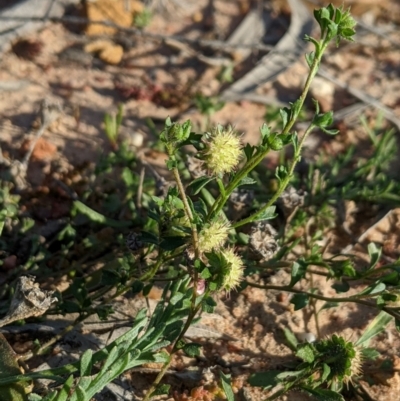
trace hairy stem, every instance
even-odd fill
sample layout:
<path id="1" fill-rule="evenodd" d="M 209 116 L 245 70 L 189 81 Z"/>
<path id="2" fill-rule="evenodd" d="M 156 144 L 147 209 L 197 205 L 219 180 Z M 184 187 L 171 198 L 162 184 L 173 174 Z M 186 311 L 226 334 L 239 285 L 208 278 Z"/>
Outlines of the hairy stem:
<path id="1" fill-rule="evenodd" d="M 196 258 L 200 257 L 199 256 L 198 241 L 198 236 L 196 224 L 195 225 L 193 214 L 188 202 L 186 195 L 185 190 L 181 181 L 178 169 L 175 167 L 172 171 L 180 194 L 183 202 L 186 215 L 189 220 L 191 225 L 192 237 L 192 242 Z"/>

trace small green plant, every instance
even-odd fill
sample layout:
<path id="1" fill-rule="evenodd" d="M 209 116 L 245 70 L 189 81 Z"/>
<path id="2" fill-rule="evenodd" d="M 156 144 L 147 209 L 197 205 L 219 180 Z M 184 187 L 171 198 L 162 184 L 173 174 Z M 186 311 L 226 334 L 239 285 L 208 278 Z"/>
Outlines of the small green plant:
<path id="1" fill-rule="evenodd" d="M 380 312 L 356 343 L 337 335 L 300 345 L 289 330 L 285 332 L 287 340 L 299 362 L 291 370 L 262 372 L 250 378 L 250 383 L 267 389 L 266 399 L 272 400 L 289 391 L 297 389 L 307 392 L 319 400 L 345 400 L 340 393 L 344 385 L 356 383 L 362 372 L 362 359 L 377 356 L 367 347 L 367 342 L 394 320 L 400 328 L 400 315 L 398 311 L 399 261 L 386 264 L 381 263 L 381 250 L 373 244 L 369 246 L 369 261 L 363 269 L 356 269 L 352 259 L 342 255 L 326 256 L 319 242 L 332 224 L 332 204 L 341 199 L 360 199 L 371 202 L 398 202 L 399 183 L 387 175 L 388 164 L 383 159 L 389 147 L 394 148 L 393 133 L 371 135 L 374 148 L 371 159 L 383 161 L 379 169 L 369 160 L 347 167 L 351 160 L 351 151 L 336 160 L 323 158 L 309 168 L 308 176 L 303 179 L 309 196 L 288 186 L 297 184 L 300 178 L 296 168 L 300 161 L 305 140 L 315 128 L 333 136 L 338 131 L 330 129 L 333 119 L 332 112 L 320 113 L 317 101 L 311 123 L 301 136 L 293 128 L 302 110 L 312 80 L 317 72 L 323 55 L 330 42 L 353 39 L 355 23 L 348 11 L 330 5 L 314 12 L 320 28 L 320 39 L 305 37 L 316 49 L 305 57 L 310 69 L 299 100 L 279 111 L 280 123 L 273 129 L 265 124 L 261 127 L 259 144 L 243 144 L 240 136 L 233 128 L 219 125 L 204 132 L 193 132 L 190 120 L 180 124 L 168 118 L 159 137 L 159 148 L 166 151 L 170 183 L 155 174 L 153 179 L 139 178 L 134 172 L 138 168 L 135 156 L 124 143 L 117 147 L 118 132 L 122 118 L 122 106 L 115 116 L 105 115 L 106 134 L 115 149 L 101 160 L 86 186 L 72 197 L 70 214 L 57 234 L 55 252 L 51 252 L 53 243 L 42 245 L 33 242 L 29 262 L 25 268 L 59 275 L 68 274 L 74 282 L 64 293 L 56 293 L 59 302 L 50 312 L 78 314 L 75 322 L 62 333 L 23 356 L 23 361 L 45 353 L 67 332 L 94 313 L 104 320 L 113 313 L 110 303 L 125 292 L 147 296 L 155 283 L 161 280 L 165 285 L 161 299 L 152 313 L 146 310 L 139 312 L 126 333 L 99 351 L 86 351 L 77 362 L 38 372 L 0 374 L 0 389 L 10 389 L 14 384 L 44 378 L 52 381 L 55 387 L 42 396 L 32 392 L 29 400 L 58 401 L 71 400 L 88 401 L 110 382 L 127 370 L 149 363 L 158 363 L 161 368 L 142 400 L 170 393 L 170 386 L 162 381 L 177 354 L 182 353 L 191 358 L 199 357 L 201 345 L 186 338 L 187 330 L 205 314 L 213 312 L 217 296 L 248 286 L 291 293 L 294 310 L 311 307 L 318 324 L 317 300 L 325 309 L 350 302 L 366 305 Z M 191 398 L 235 400 L 229 377 L 221 372 L 220 380 L 207 388 L 198 385 Z M 281 150 L 287 146 L 293 146 L 293 158 L 282 161 L 273 172 L 258 168 L 268 153 Z M 287 285 L 259 284 L 253 275 L 282 268 L 291 273 Z M 336 293 L 346 293 L 354 283 L 352 295 L 325 297 L 312 283 L 316 274 L 332 281 Z M 223 106 L 221 102 L 198 96 L 197 107 L 208 117 Z M 276 205 L 282 209 L 287 225 L 279 232 L 268 223 L 277 216 Z M 6 207 L 13 201 L 4 191 L 2 222 L 15 217 L 15 209 Z M 304 253 L 291 260 L 289 254 L 297 244 L 303 245 Z M 242 188 L 252 188 L 256 194 L 253 199 L 241 195 Z M 298 227 L 304 228 L 305 238 L 293 238 Z M 237 213 L 238 203 L 247 208 L 244 214 Z M 347 169 L 345 186 L 337 186 Z M 295 285 L 301 281 L 307 284 L 300 289 Z M 190 155 L 187 150 L 189 144 L 194 150 Z M 14 228 L 7 227 L 10 237 Z"/>
<path id="2" fill-rule="evenodd" d="M 105 130 L 106 135 L 113 149 L 116 149 L 118 146 L 118 141 L 119 129 L 122 122 L 123 116 L 123 106 L 124 105 L 120 104 L 116 114 L 105 114 L 104 118 Z"/>
<path id="3" fill-rule="evenodd" d="M 147 8 L 144 9 L 144 10 L 139 13 L 135 14 L 134 18 L 133 23 L 134 26 L 140 29 L 142 29 L 148 26 L 151 22 L 151 20 L 153 16 L 151 11 Z"/>
<path id="4" fill-rule="evenodd" d="M 0 214 L 0 237 L 2 233 L 5 225 L 6 224 L 11 224 L 12 220 L 15 220 L 18 214 L 19 198 L 21 198 L 17 195 L 13 195 L 10 191 L 11 185 L 5 182 L 0 182 L 0 209 L 1 207 Z"/>

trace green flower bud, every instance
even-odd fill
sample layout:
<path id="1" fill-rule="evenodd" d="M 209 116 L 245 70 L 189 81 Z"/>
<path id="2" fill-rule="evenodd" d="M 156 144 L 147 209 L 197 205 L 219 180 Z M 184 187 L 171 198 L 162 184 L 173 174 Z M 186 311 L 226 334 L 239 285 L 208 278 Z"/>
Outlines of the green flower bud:
<path id="1" fill-rule="evenodd" d="M 278 151 L 282 149 L 284 145 L 282 139 L 278 136 L 276 136 L 269 144 L 270 148 L 275 151 Z"/>
<path id="2" fill-rule="evenodd" d="M 175 123 L 171 123 L 170 119 L 168 118 L 165 123 L 165 127 L 161 135 L 161 137 L 165 143 L 173 145 L 180 142 L 185 141 L 189 137 L 191 130 L 191 124 L 189 119 L 184 124 Z"/>

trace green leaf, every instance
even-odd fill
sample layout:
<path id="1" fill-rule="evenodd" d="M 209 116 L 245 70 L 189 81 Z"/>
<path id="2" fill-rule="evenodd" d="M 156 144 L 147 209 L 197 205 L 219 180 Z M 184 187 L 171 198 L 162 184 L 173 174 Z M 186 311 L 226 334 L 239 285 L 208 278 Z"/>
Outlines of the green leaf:
<path id="1" fill-rule="evenodd" d="M 276 206 L 271 206 L 258 215 L 254 221 L 258 221 L 269 220 L 274 219 L 277 215 L 275 214 Z"/>
<path id="2" fill-rule="evenodd" d="M 354 29 L 348 28 L 344 28 L 342 30 L 341 28 L 340 34 L 347 40 L 352 41 L 354 40 L 350 37 L 353 36 L 357 33 L 356 32 Z"/>
<path id="3" fill-rule="evenodd" d="M 116 228 L 122 228 L 127 227 L 131 225 L 131 223 L 127 221 L 117 221 L 107 217 L 100 213 L 95 211 L 81 202 L 76 199 L 73 203 L 73 207 L 74 209 L 87 217 L 93 222 L 104 224 Z"/>
<path id="4" fill-rule="evenodd" d="M 304 376 L 304 370 L 299 370 L 297 371 L 289 371 L 281 372 L 277 375 L 277 379 L 280 381 L 285 381 L 289 379 L 290 380 L 296 379 L 301 377 Z"/>
<path id="5" fill-rule="evenodd" d="M 304 344 L 300 344 L 296 352 L 296 356 L 303 360 L 304 362 L 311 363 L 313 362 L 315 358 L 315 354 L 313 346 L 310 344 L 306 343 Z"/>
<path id="6" fill-rule="evenodd" d="M 331 373 L 331 369 L 325 362 L 323 365 L 323 371 L 321 379 L 321 382 L 325 382 L 330 374 Z"/>
<path id="7" fill-rule="evenodd" d="M 335 9 L 334 22 L 337 24 L 339 24 L 342 19 L 342 13 L 339 7 Z"/>
<path id="8" fill-rule="evenodd" d="M 159 384 L 156 389 L 150 396 L 150 398 L 155 396 L 164 395 L 168 395 L 171 386 L 168 384 Z"/>
<path id="9" fill-rule="evenodd" d="M 381 257 L 382 249 L 377 247 L 375 243 L 370 243 L 368 246 L 368 252 L 370 259 L 370 265 L 368 269 L 369 270 L 371 270 L 375 268 Z"/>
<path id="10" fill-rule="evenodd" d="M 312 124 L 320 128 L 324 128 L 332 124 L 333 122 L 333 113 L 334 112 L 330 111 L 329 112 L 321 114 L 315 114 L 312 121 Z"/>
<path id="11" fill-rule="evenodd" d="M 103 268 L 101 274 L 101 285 L 110 285 L 112 286 L 120 283 L 121 281 L 121 276 L 118 271 L 111 268 Z"/>
<path id="12" fill-rule="evenodd" d="M 198 343 L 188 343 L 184 345 L 183 350 L 186 355 L 193 358 L 200 355 L 200 352 L 202 345 Z"/>
<path id="13" fill-rule="evenodd" d="M 184 324 L 183 321 L 179 320 L 167 325 L 167 326 L 164 332 L 164 335 L 165 339 L 172 342 L 173 341 L 178 337 L 182 329 Z"/>
<path id="14" fill-rule="evenodd" d="M 120 356 L 120 352 L 119 347 L 115 346 L 116 347 L 111 348 L 110 352 L 101 369 L 101 372 L 105 372 Z"/>
<path id="15" fill-rule="evenodd" d="M 241 232 L 237 234 L 237 245 L 247 245 L 249 244 L 250 236 L 247 234 Z"/>
<path id="16" fill-rule="evenodd" d="M 230 381 L 231 375 L 225 375 L 221 370 L 220 373 L 222 387 L 225 393 L 226 399 L 229 401 L 234 401 L 235 399 L 233 391 L 231 385 L 231 379 Z"/>
<path id="17" fill-rule="evenodd" d="M 203 217 L 201 218 L 205 219 L 208 213 L 208 210 L 207 205 L 203 199 L 199 198 L 196 202 L 193 203 L 194 210 L 195 210 L 198 216 L 199 217 Z M 201 190 L 202 194 L 202 196 L 204 192 L 209 192 L 203 189 Z"/>
<path id="18" fill-rule="evenodd" d="M 300 114 L 302 106 L 302 102 L 298 98 L 291 106 L 291 116 L 298 116 Z"/>
<path id="19" fill-rule="evenodd" d="M 86 400 L 91 398 L 92 397 L 87 397 L 87 395 L 85 391 L 81 386 L 82 385 L 78 385 L 75 389 L 76 401 L 88 401 Z"/>
<path id="20" fill-rule="evenodd" d="M 91 373 L 92 367 L 92 363 L 93 351 L 89 349 L 85 351 L 81 357 L 80 362 L 80 375 L 81 377 L 85 376 L 89 376 Z"/>
<path id="21" fill-rule="evenodd" d="M 331 390 L 329 390 L 317 388 L 314 389 L 309 387 L 301 386 L 301 388 L 315 397 L 317 401 L 345 401 L 341 394 Z"/>
<path id="22" fill-rule="evenodd" d="M 285 128 L 290 118 L 291 114 L 291 109 L 285 107 L 279 110 L 279 111 L 282 121 L 283 128 Z"/>
<path id="23" fill-rule="evenodd" d="M 264 144 L 264 139 L 268 138 L 270 134 L 270 126 L 269 128 L 265 122 L 260 129 L 260 131 L 262 138 L 263 141 L 262 141 Z"/>
<path id="24" fill-rule="evenodd" d="M 176 249 L 180 247 L 185 244 L 186 244 L 187 240 L 187 238 L 186 237 L 178 236 L 171 236 L 169 237 L 164 237 L 160 243 L 159 245 L 161 249 L 168 251 L 171 251 Z"/>
<path id="25" fill-rule="evenodd" d="M 168 199 L 170 199 L 170 203 L 173 207 L 177 209 L 182 210 L 184 209 L 184 204 L 182 200 L 177 196 L 172 196 Z"/>
<path id="26" fill-rule="evenodd" d="M 283 331 L 286 339 L 290 348 L 294 351 L 296 351 L 298 346 L 298 342 L 293 332 L 290 330 L 286 328 Z"/>
<path id="27" fill-rule="evenodd" d="M 176 160 L 173 160 L 169 159 L 166 161 L 166 165 L 167 169 L 171 171 L 172 170 L 176 168 L 177 168 L 178 165 Z"/>
<path id="28" fill-rule="evenodd" d="M 171 355 L 169 354 L 164 350 L 162 350 L 162 351 L 154 355 L 154 358 L 155 362 L 160 363 L 167 363 L 171 361 Z"/>
<path id="29" fill-rule="evenodd" d="M 145 243 L 157 245 L 158 247 L 159 242 L 158 237 L 154 234 L 146 231 L 142 231 L 141 233 L 140 240 Z"/>
<path id="30" fill-rule="evenodd" d="M 48 395 L 47 394 L 46 398 L 43 398 L 37 394 L 33 393 L 32 393 L 28 395 L 28 400 L 31 401 L 47 401 L 47 399 Z"/>
<path id="31" fill-rule="evenodd" d="M 336 129 L 328 129 L 321 127 L 320 128 L 325 134 L 335 136 L 333 135 L 337 135 L 340 131 Z"/>
<path id="32" fill-rule="evenodd" d="M 148 284 L 143 287 L 142 294 L 145 298 L 150 292 L 153 287 L 153 283 L 150 283 Z"/>
<path id="33" fill-rule="evenodd" d="M 202 311 L 206 312 L 207 313 L 213 313 L 215 308 L 217 305 L 213 298 L 209 296 L 210 297 L 205 297 L 202 302 Z"/>
<path id="34" fill-rule="evenodd" d="M 247 143 L 243 148 L 243 150 L 245 154 L 247 160 L 250 160 L 253 156 L 255 152 L 257 149 L 258 148 Z"/>
<path id="35" fill-rule="evenodd" d="M 263 387 L 264 390 L 270 389 L 278 384 L 278 375 L 281 374 L 281 371 L 276 370 L 272 370 L 270 371 L 262 372 L 258 372 L 253 374 L 249 377 L 248 381 L 252 386 L 259 387 Z"/>
<path id="36" fill-rule="evenodd" d="M 174 294 L 170 299 L 169 302 L 170 304 L 175 306 L 176 304 L 184 298 L 185 294 L 181 293 L 176 293 L 178 294 Z"/>
<path id="37" fill-rule="evenodd" d="M 303 262 L 299 263 L 297 262 L 293 262 L 291 270 L 291 280 L 289 286 L 292 287 L 298 282 L 305 277 L 307 270 L 308 265 L 307 264 Z"/>
<path id="38" fill-rule="evenodd" d="M 251 178 L 246 176 L 247 177 L 243 177 L 237 186 L 237 187 L 245 185 L 251 185 L 256 184 L 256 180 L 255 180 Z"/>
<path id="39" fill-rule="evenodd" d="M 397 331 L 400 332 L 400 320 L 396 319 L 395 320 L 395 326 Z"/>
<path id="40" fill-rule="evenodd" d="M 377 281 L 370 286 L 366 288 L 356 295 L 368 295 L 366 294 L 373 295 L 379 293 L 385 290 L 386 289 L 386 285 L 383 283 L 379 281 Z"/>
<path id="41" fill-rule="evenodd" d="M 74 382 L 74 378 L 73 375 L 70 375 L 64 384 L 57 397 L 57 401 L 66 401 L 69 399 L 71 390 Z"/>
<path id="42" fill-rule="evenodd" d="M 275 175 L 277 179 L 281 182 L 287 177 L 288 173 L 287 168 L 284 166 L 281 165 L 276 168 L 276 170 Z"/>
<path id="43" fill-rule="evenodd" d="M 320 43 L 314 38 L 308 35 L 305 35 L 304 40 L 309 42 L 313 43 L 316 49 L 317 54 L 318 53 L 320 48 Z"/>
<path id="44" fill-rule="evenodd" d="M 136 180 L 135 176 L 130 168 L 126 167 L 122 170 L 121 177 L 122 178 L 126 186 L 129 188 L 133 186 L 135 184 Z"/>
<path id="45" fill-rule="evenodd" d="M 204 186 L 208 185 L 207 184 L 215 179 L 215 177 L 201 176 L 203 177 L 200 177 L 191 182 L 188 186 L 189 189 L 190 187 L 194 195 L 198 194 Z"/>
<path id="46" fill-rule="evenodd" d="M 383 311 L 382 310 L 368 326 L 362 335 L 357 341 L 355 345 L 359 346 L 362 345 L 368 345 L 369 340 L 376 335 L 384 330 L 388 324 L 393 318 L 392 316 Z"/>
<path id="47" fill-rule="evenodd" d="M 206 280 L 207 279 L 208 279 L 213 276 L 212 275 L 209 269 L 207 268 L 206 268 L 201 271 L 200 276 L 201 278 Z"/>
<path id="48" fill-rule="evenodd" d="M 307 63 L 310 69 L 315 59 L 315 52 L 313 51 L 311 52 L 307 54 L 305 54 L 305 58 Z"/>
<path id="49" fill-rule="evenodd" d="M 290 303 L 294 304 L 294 310 L 299 310 L 303 308 L 308 305 L 309 301 L 309 296 L 306 294 L 293 294 L 295 295 L 291 298 Z"/>
<path id="50" fill-rule="evenodd" d="M 328 31 L 326 36 L 329 41 L 335 37 L 338 33 L 338 25 L 334 23 L 335 22 L 329 20 L 325 20 L 327 28 Z"/>
<path id="51" fill-rule="evenodd" d="M 135 280 L 131 286 L 131 293 L 134 295 L 138 294 L 143 290 L 144 284 L 144 283 L 138 280 Z"/>
<path id="52" fill-rule="evenodd" d="M 375 349 L 373 348 L 362 348 L 362 350 L 361 350 L 363 358 L 371 360 L 375 360 L 382 355 Z"/>

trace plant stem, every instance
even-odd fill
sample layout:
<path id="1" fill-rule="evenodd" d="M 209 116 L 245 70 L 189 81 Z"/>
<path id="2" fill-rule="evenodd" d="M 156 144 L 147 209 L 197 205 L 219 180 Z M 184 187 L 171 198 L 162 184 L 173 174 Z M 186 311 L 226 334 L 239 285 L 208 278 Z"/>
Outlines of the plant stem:
<path id="1" fill-rule="evenodd" d="M 397 313 L 395 308 L 386 307 L 386 306 L 378 308 L 375 303 L 366 301 L 360 298 L 371 296 L 367 294 L 358 297 L 354 296 L 349 297 L 335 298 L 326 297 L 321 295 L 300 290 L 298 290 L 288 286 L 262 285 L 252 282 L 246 280 L 246 284 L 250 286 L 267 290 L 277 290 L 306 295 L 311 298 L 312 298 L 328 302 L 344 302 L 353 302 L 384 311 L 395 318 L 395 319 L 400 320 L 400 313 Z M 378 292 L 372 295 L 376 296 L 383 292 Z"/>

